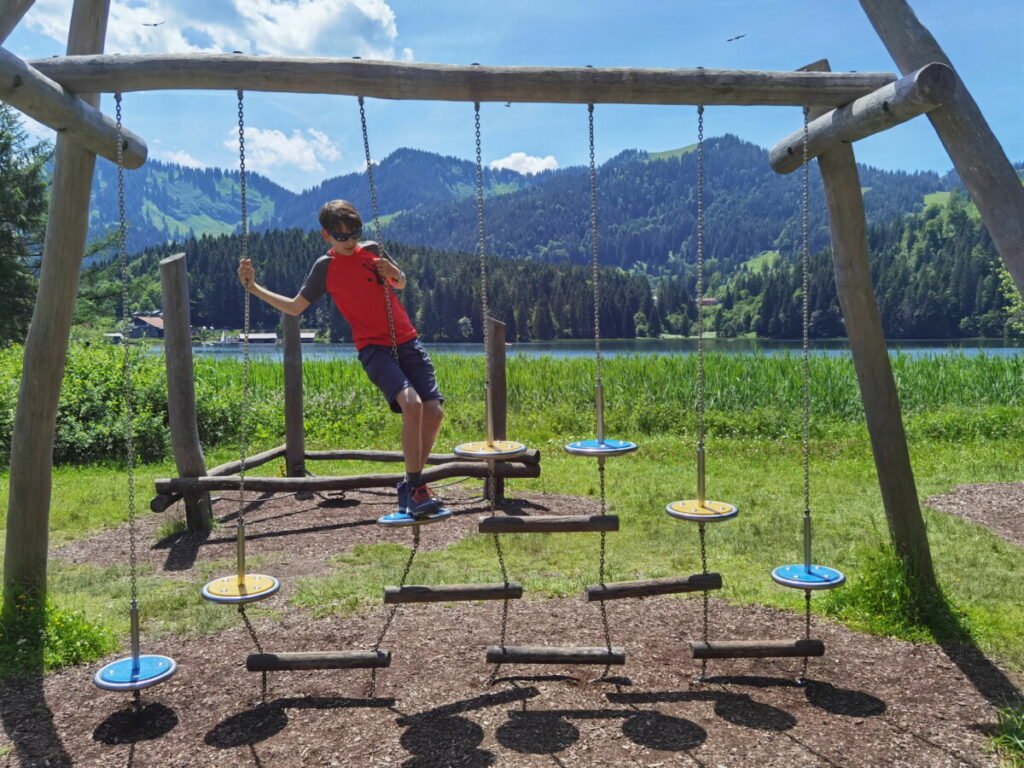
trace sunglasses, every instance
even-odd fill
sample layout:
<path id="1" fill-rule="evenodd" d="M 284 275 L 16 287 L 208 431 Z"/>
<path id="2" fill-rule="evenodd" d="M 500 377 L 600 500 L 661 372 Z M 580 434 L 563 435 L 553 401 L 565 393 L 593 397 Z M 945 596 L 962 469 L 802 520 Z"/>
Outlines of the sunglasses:
<path id="1" fill-rule="evenodd" d="M 358 239 L 362 233 L 362 229 L 360 228 L 348 233 L 346 233 L 339 231 L 329 231 L 328 234 L 334 239 L 339 242 L 344 242 L 350 239 Z"/>

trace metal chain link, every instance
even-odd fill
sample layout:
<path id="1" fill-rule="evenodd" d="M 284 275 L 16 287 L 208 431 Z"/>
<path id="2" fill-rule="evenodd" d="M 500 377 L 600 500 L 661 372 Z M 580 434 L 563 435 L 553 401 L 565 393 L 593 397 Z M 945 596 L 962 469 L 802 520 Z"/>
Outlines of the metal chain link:
<path id="1" fill-rule="evenodd" d="M 482 309 L 482 319 L 485 357 L 490 352 L 491 340 L 487 319 L 489 315 L 489 304 L 486 257 L 486 238 L 484 212 L 484 194 L 481 138 L 480 102 L 476 101 L 474 107 L 476 181 L 476 195 L 478 238 L 478 251 L 480 266 L 480 286 Z M 485 390 L 490 391 L 490 371 L 488 366 L 485 372 Z"/>
<path id="2" fill-rule="evenodd" d="M 413 528 L 413 545 L 399 581 L 399 589 L 404 587 L 420 545 L 420 526 L 416 524 Z M 372 648 L 373 652 L 378 652 L 386 637 L 399 607 L 396 603 L 391 608 L 388 613 L 383 626 Z M 372 668 L 369 689 L 369 696 L 372 697 L 376 694 L 377 668 Z"/>
<path id="3" fill-rule="evenodd" d="M 133 608 L 137 608 L 138 596 L 137 571 L 137 543 L 135 485 L 134 398 L 131 354 L 128 342 L 131 331 L 131 316 L 129 308 L 129 276 L 127 264 L 126 234 L 127 230 L 124 179 L 124 147 L 122 112 L 122 94 L 118 91 L 114 96 L 116 104 L 117 158 L 117 187 L 119 222 L 117 262 L 121 285 L 123 348 L 122 373 L 125 403 L 124 431 L 126 443 L 126 455 L 127 465 L 130 579 L 130 602 Z"/>
<path id="4" fill-rule="evenodd" d="M 247 287 L 243 286 L 244 298 L 242 387 L 241 401 L 239 406 L 240 416 L 240 453 L 238 527 L 244 528 L 246 463 L 248 448 L 248 419 L 250 364 L 249 343 L 251 316 L 250 295 Z M 244 125 L 244 91 L 237 90 L 238 104 L 237 108 L 238 120 L 240 206 L 241 220 L 242 260 L 249 260 L 249 220 L 248 215 Z"/>
<path id="5" fill-rule="evenodd" d="M 263 653 L 263 649 L 256 632 L 250 621 L 245 609 L 245 604 L 238 604 L 238 610 L 241 618 L 256 648 L 258 653 Z M 268 678 L 266 670 L 261 672 L 261 700 L 266 701 L 268 690 Z"/>
<path id="6" fill-rule="evenodd" d="M 810 312 L 809 308 L 810 272 L 809 198 L 808 137 L 808 109 L 804 108 L 803 128 L 802 228 L 802 370 L 803 375 L 802 390 L 802 414 L 804 503 L 805 513 L 810 514 L 810 365 L 809 340 Z"/>
<path id="7" fill-rule="evenodd" d="M 698 134 L 697 157 L 698 170 L 697 187 L 697 282 L 696 286 L 698 327 L 698 362 L 697 391 L 698 445 L 703 446 L 705 435 L 705 379 L 704 356 L 704 308 L 703 304 L 704 292 L 704 189 L 705 185 L 704 168 L 704 105 L 698 105 Z"/>
<path id="8" fill-rule="evenodd" d="M 383 253 L 383 232 L 379 212 L 379 208 L 368 135 L 364 98 L 359 96 L 358 101 L 370 197 L 375 230 L 378 244 Z M 393 290 L 385 278 L 383 284 L 386 313 L 391 343 L 391 350 L 394 361 L 398 363 L 399 358 L 397 346 L 397 341 L 392 302 Z"/>
<path id="9" fill-rule="evenodd" d="M 599 274 L 598 215 L 596 165 L 595 156 L 594 104 L 590 103 L 588 107 L 589 139 L 589 165 L 591 208 L 591 225 L 592 277 L 594 304 L 595 377 L 595 382 L 599 384 L 602 380 L 601 373 L 602 357 L 601 353 L 600 312 L 601 300 Z"/>
<path id="10" fill-rule="evenodd" d="M 705 589 L 702 593 L 702 641 L 707 645 L 709 638 L 709 592 Z M 702 573 L 707 574 L 706 531 L 704 522 L 698 522 Z M 705 658 L 701 660 L 701 670 L 699 679 L 703 681 L 706 677 L 708 660 Z"/>

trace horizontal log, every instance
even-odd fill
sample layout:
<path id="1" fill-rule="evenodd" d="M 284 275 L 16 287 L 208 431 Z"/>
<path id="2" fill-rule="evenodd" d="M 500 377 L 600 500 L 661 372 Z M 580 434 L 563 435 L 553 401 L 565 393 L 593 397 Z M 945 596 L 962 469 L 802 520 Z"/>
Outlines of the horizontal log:
<path id="1" fill-rule="evenodd" d="M 403 473 L 365 475 L 309 477 L 266 477 L 246 476 L 245 481 L 246 490 L 275 493 L 310 491 L 339 491 L 379 487 L 394 487 L 406 477 Z M 208 476 L 202 477 L 163 478 L 154 481 L 157 493 L 223 490 L 239 490 L 240 476 Z M 422 472 L 424 482 L 431 483 L 451 477 L 474 477 L 482 479 L 488 477 L 489 469 L 485 463 L 464 461 L 447 463 Z M 513 462 L 504 462 L 494 465 L 493 476 L 508 478 L 535 478 L 540 476 L 540 466 Z"/>
<path id="2" fill-rule="evenodd" d="M 0 47 L 0 100 L 74 141 L 90 151 L 113 162 L 117 163 L 117 124 L 91 105 L 67 91 L 58 83 L 42 74 L 17 56 Z M 123 162 L 126 169 L 138 169 L 147 159 L 148 148 L 142 139 L 130 131 L 122 128 Z M 76 91 L 80 93 L 97 93 L 98 91 Z"/>
<path id="3" fill-rule="evenodd" d="M 956 91 L 958 79 L 951 68 L 942 63 L 932 63 L 846 105 L 830 111 L 808 123 L 807 160 L 815 158 L 841 143 L 851 143 L 900 124 L 946 103 Z M 803 128 L 787 136 L 769 151 L 769 161 L 775 171 L 783 174 L 792 172 L 803 164 Z"/>
<path id="4" fill-rule="evenodd" d="M 587 586 L 585 590 L 586 599 L 591 602 L 596 601 L 642 597 L 656 595 L 702 591 L 719 590 L 722 586 L 721 574 L 715 573 L 704 573 L 683 577 L 674 577 L 610 583 Z"/>
<path id="5" fill-rule="evenodd" d="M 151 511 L 155 513 L 160 513 L 165 511 L 171 506 L 183 498 L 183 493 L 165 493 L 163 494 L 158 494 L 151 499 L 149 506 Z"/>
<path id="6" fill-rule="evenodd" d="M 384 588 L 384 604 L 447 602 L 461 601 L 518 599 L 522 597 L 523 587 L 518 583 L 495 583 L 486 584 L 438 585 L 434 586 L 416 585 L 408 585 L 400 587 L 390 586 Z"/>
<path id="7" fill-rule="evenodd" d="M 284 455 L 286 451 L 286 445 L 281 445 L 258 454 L 251 456 L 245 458 L 245 465 L 247 470 L 260 466 Z M 233 475 L 241 470 L 242 460 L 234 460 L 234 461 L 219 465 L 211 469 L 207 470 L 207 476 L 222 476 Z"/>
<path id="8" fill-rule="evenodd" d="M 404 461 L 404 454 L 400 451 L 352 450 L 328 450 L 324 451 L 305 451 L 306 460 L 345 460 L 364 461 L 397 462 Z M 430 465 L 438 465 L 450 462 L 463 460 L 463 458 L 453 453 L 439 454 L 433 453 L 428 456 L 426 463 Z M 540 460 L 540 452 L 536 449 L 529 449 L 525 453 L 514 457 L 517 462 L 529 464 L 537 464 Z"/>
<path id="9" fill-rule="evenodd" d="M 246 665 L 247 670 L 257 672 L 334 669 L 377 668 L 389 667 L 391 660 L 390 651 L 323 651 L 250 654 L 247 658 Z"/>
<path id="10" fill-rule="evenodd" d="M 561 647 L 536 646 L 488 646 L 486 650 L 486 661 L 492 664 L 575 664 L 615 665 L 625 665 L 625 650 L 620 647 Z"/>
<path id="11" fill-rule="evenodd" d="M 619 517 L 614 515 L 535 516 L 513 516 L 495 515 L 479 519 L 478 529 L 479 533 L 554 533 L 615 531 L 619 530 Z"/>
<path id="12" fill-rule="evenodd" d="M 758 658 L 777 657 L 800 657 L 823 656 L 825 651 L 823 641 L 814 639 L 801 639 L 794 641 L 754 640 L 750 641 L 691 641 L 689 645 L 694 659 Z"/>
<path id="13" fill-rule="evenodd" d="M 72 56 L 32 60 L 32 66 L 73 90 L 94 92 L 205 89 L 360 95 L 381 99 L 502 102 L 773 105 L 843 105 L 897 79 L 892 73 L 852 73 L 686 69 L 648 69 L 565 67 L 489 67 L 342 59 L 192 53 L 174 54 Z"/>

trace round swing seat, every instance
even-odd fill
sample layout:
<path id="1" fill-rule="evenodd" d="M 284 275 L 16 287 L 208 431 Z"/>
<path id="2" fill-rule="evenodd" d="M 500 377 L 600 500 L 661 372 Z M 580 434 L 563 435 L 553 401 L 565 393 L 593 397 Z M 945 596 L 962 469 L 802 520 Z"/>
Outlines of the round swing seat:
<path id="1" fill-rule="evenodd" d="M 132 691 L 144 689 L 162 682 L 175 674 L 177 666 L 173 659 L 160 655 L 140 655 L 137 659 L 130 657 L 112 662 L 106 665 L 97 672 L 93 679 L 94 684 L 101 689 L 115 691 Z"/>
<path id="2" fill-rule="evenodd" d="M 485 440 L 465 443 L 456 446 L 453 452 L 460 457 L 478 460 L 500 460 L 518 457 L 527 451 L 526 445 L 518 442 L 506 440 L 495 440 L 491 442 Z"/>
<path id="3" fill-rule="evenodd" d="M 777 567 L 771 572 L 771 576 L 774 581 L 782 586 L 806 590 L 825 590 L 834 588 L 843 584 L 846 579 L 845 575 L 839 571 L 826 566 L 816 565 L 807 565 L 800 563 Z"/>
<path id="4" fill-rule="evenodd" d="M 275 577 L 257 574 L 246 574 L 240 583 L 237 575 L 219 578 L 207 583 L 202 590 L 202 596 L 206 599 L 216 603 L 238 604 L 258 601 L 270 597 L 280 589 L 280 583 Z"/>
<path id="5" fill-rule="evenodd" d="M 666 506 L 665 511 L 669 516 L 679 519 L 697 522 L 714 522 L 730 519 L 738 515 L 738 507 L 724 502 L 707 500 L 701 505 L 697 499 L 691 499 L 672 502 Z"/>
<path id="6" fill-rule="evenodd" d="M 451 509 L 441 508 L 429 515 L 417 518 L 409 514 L 397 511 L 381 517 L 376 520 L 377 524 L 387 527 L 417 526 L 441 521 L 452 516 Z"/>
<path id="7" fill-rule="evenodd" d="M 604 438 L 603 440 L 591 439 L 572 442 L 565 446 L 565 451 L 573 455 L 597 457 L 614 456 L 627 454 L 637 450 L 638 444 L 628 441 Z"/>

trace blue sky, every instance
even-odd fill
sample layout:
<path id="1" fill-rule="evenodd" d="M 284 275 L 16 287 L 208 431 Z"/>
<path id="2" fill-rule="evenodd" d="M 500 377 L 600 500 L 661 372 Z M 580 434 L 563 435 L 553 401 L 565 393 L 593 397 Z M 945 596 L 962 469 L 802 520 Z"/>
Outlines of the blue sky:
<path id="1" fill-rule="evenodd" d="M 113 0 L 106 52 L 133 53 L 240 50 L 248 53 L 375 58 L 451 64 L 657 67 L 791 70 L 820 58 L 829 58 L 834 71 L 897 71 L 856 0 L 650 0 L 626 3 L 606 0 L 275 0 Z M 953 62 L 1012 161 L 1024 159 L 1024 0 L 912 0 L 911 5 Z M 247 94 L 247 166 L 296 191 L 329 178 L 365 167 L 355 98 L 253 93 Z M 238 163 L 233 92 L 191 92 L 125 94 L 125 124 L 146 140 L 153 158 L 195 165 L 233 167 Z M 578 105 L 484 104 L 482 113 L 484 162 L 527 170 L 585 164 L 588 158 L 586 108 Z M 404 145 L 472 160 L 474 154 L 472 105 L 455 103 L 370 100 L 367 111 L 375 161 Z M 693 107 L 597 106 L 597 160 L 602 161 L 629 147 L 658 152 L 694 142 L 697 123 Z M 928 121 L 918 119 L 856 144 L 858 161 L 888 169 L 947 171 L 952 166 Z M 707 136 L 730 132 L 767 148 L 800 125 L 799 108 L 709 107 L 705 116 Z M 38 0 L 4 45 L 23 59 L 63 54 L 72 0 Z M 102 109 L 112 114 L 112 99 L 107 96 Z"/>

